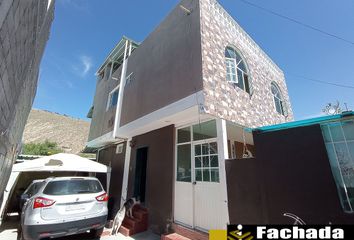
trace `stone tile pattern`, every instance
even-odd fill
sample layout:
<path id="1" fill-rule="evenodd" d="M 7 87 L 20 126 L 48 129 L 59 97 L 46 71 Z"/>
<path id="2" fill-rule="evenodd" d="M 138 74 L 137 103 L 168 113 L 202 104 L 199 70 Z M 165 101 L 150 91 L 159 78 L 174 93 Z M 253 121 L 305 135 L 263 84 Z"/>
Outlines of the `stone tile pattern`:
<path id="1" fill-rule="evenodd" d="M 11 171 L 12 165 L 16 158 L 21 148 L 21 141 L 24 128 L 29 113 L 32 106 L 37 87 L 39 72 L 39 67 L 46 43 L 49 37 L 49 32 L 54 15 L 54 0 L 0 0 L 0 199 Z"/>
<path id="2" fill-rule="evenodd" d="M 201 18 L 201 28 L 202 48 L 203 68 L 202 66 L 205 103 L 205 112 L 212 115 L 234 122 L 247 127 L 256 127 L 275 124 L 293 120 L 293 114 L 289 98 L 284 75 L 282 71 L 260 48 L 251 38 L 221 6 L 216 0 L 200 0 Z M 252 96 L 236 86 L 226 81 L 225 48 L 228 46 L 234 46 L 242 54 L 248 65 L 253 92 Z M 276 112 L 272 94 L 271 93 L 271 81 L 276 82 L 280 88 L 285 101 L 288 114 L 284 117 Z"/>

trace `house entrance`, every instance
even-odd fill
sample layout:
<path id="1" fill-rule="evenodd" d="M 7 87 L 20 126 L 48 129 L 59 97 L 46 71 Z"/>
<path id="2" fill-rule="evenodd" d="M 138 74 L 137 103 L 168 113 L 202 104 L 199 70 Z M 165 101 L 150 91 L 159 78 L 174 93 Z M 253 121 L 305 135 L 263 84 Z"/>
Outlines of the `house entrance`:
<path id="1" fill-rule="evenodd" d="M 217 137 L 216 122 L 217 121 L 213 120 L 208 122 L 202 123 L 177 130 L 176 168 L 174 219 L 177 223 L 203 231 L 207 231 L 211 229 L 224 229 L 226 225 L 224 210 L 224 203 L 222 196 L 222 187 L 220 181 L 220 172 L 219 153 Z"/>
<path id="2" fill-rule="evenodd" d="M 144 148 L 140 148 L 137 150 L 136 161 L 135 173 L 134 190 L 134 197 L 138 197 L 140 199 L 141 203 L 145 203 L 146 183 L 146 175 L 147 165 L 148 149 L 149 148 L 145 147 Z"/>

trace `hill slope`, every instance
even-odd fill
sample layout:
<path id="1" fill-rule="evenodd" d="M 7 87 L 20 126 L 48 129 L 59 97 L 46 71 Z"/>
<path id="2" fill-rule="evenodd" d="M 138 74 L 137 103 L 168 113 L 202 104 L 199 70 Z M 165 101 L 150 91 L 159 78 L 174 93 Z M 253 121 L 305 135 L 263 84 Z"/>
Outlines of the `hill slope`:
<path id="1" fill-rule="evenodd" d="M 88 136 L 90 124 L 89 122 L 82 120 L 73 118 L 68 116 L 42 110 L 32 109 L 25 127 L 23 138 L 23 143 L 42 143 L 46 140 L 57 143 L 59 147 L 68 153 L 78 153 L 84 149 Z"/>

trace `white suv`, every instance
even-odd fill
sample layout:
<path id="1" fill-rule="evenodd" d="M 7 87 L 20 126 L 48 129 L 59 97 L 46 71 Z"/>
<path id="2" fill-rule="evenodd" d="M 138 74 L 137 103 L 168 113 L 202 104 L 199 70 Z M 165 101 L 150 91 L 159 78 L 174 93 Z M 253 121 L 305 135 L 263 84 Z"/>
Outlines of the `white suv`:
<path id="1" fill-rule="evenodd" d="M 101 184 L 96 178 L 88 177 L 59 177 L 57 178 L 47 178 L 35 194 L 31 196 L 23 206 L 21 217 L 22 238 L 26 240 L 36 240 L 44 238 L 53 238 L 82 233 L 89 231 L 95 237 L 99 237 L 103 230 L 107 217 L 108 211 L 107 207 L 108 197 Z"/>

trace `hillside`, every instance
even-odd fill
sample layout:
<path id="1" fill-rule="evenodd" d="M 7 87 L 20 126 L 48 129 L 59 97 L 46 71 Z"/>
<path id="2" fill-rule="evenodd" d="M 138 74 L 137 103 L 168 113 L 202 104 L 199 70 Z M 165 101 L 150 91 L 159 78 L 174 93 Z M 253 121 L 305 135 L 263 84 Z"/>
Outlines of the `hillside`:
<path id="1" fill-rule="evenodd" d="M 61 149 L 68 153 L 78 153 L 84 149 L 88 136 L 90 124 L 88 121 L 73 118 L 68 116 L 42 110 L 31 109 L 31 111 L 24 131 L 23 140 L 24 143 L 42 143 L 47 140 L 51 142 L 56 142 Z"/>

